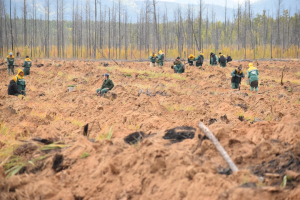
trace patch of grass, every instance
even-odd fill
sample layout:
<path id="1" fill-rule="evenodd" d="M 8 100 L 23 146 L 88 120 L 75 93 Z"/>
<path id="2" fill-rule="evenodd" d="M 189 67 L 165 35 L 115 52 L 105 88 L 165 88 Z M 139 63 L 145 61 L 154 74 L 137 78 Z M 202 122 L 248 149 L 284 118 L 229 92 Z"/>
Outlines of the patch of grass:
<path id="1" fill-rule="evenodd" d="M 89 156 L 90 156 L 90 154 L 86 152 L 84 152 L 81 156 L 80 158 L 85 158 Z"/>
<path id="2" fill-rule="evenodd" d="M 100 134 L 95 138 L 98 140 L 105 140 L 103 139 L 111 140 L 113 133 L 113 126 L 111 126 L 109 132 L 108 133 Z"/>
<path id="3" fill-rule="evenodd" d="M 300 104 L 300 100 L 298 100 L 294 103 L 299 104 Z"/>
<path id="4" fill-rule="evenodd" d="M 193 111 L 195 108 L 192 106 L 185 106 L 180 104 L 177 104 L 173 105 L 164 105 L 168 111 L 172 112 L 173 111 Z"/>
<path id="5" fill-rule="evenodd" d="M 26 161 L 25 158 L 18 156 L 13 156 L 3 165 L 4 167 L 6 176 L 9 177 L 16 175 L 20 170 L 30 164 L 34 166 L 34 163 L 31 161 Z"/>
<path id="6" fill-rule="evenodd" d="M 235 113 L 237 114 L 235 115 L 240 116 L 244 116 L 244 112 L 243 111 L 239 111 Z"/>
<path id="7" fill-rule="evenodd" d="M 255 116 L 244 116 L 244 118 L 248 121 L 253 122 L 255 118 Z"/>
<path id="8" fill-rule="evenodd" d="M 60 76 L 64 76 L 63 72 L 58 72 L 57 75 Z"/>
<path id="9" fill-rule="evenodd" d="M 76 78 L 77 78 L 77 76 L 70 74 L 67 76 L 67 81 L 70 81 Z"/>
<path id="10" fill-rule="evenodd" d="M 278 99 L 274 98 L 270 98 L 270 101 L 278 101 Z"/>
<path id="11" fill-rule="evenodd" d="M 30 114 L 34 116 L 36 116 L 43 119 L 44 117 L 45 119 L 46 115 L 47 114 L 43 113 L 36 112 L 34 109 Z"/>
<path id="12" fill-rule="evenodd" d="M 300 84 L 300 80 L 290 80 L 290 82 L 296 84 Z"/>
<path id="13" fill-rule="evenodd" d="M 296 75 L 300 77 L 300 72 L 297 72 Z"/>
<path id="14" fill-rule="evenodd" d="M 70 145 L 60 144 L 59 145 L 56 141 L 56 143 L 54 143 L 47 145 L 45 145 L 39 150 L 43 151 L 56 149 L 60 149 L 68 147 L 70 147 Z"/>
<path id="15" fill-rule="evenodd" d="M 272 121 L 273 118 L 272 115 L 268 115 L 265 119 L 267 121 Z"/>
<path id="16" fill-rule="evenodd" d="M 18 156 L 14 155 L 12 156 L 11 156 L 9 160 L 4 163 L 3 168 L 4 166 L 6 176 L 9 177 L 16 175 L 21 169 L 29 165 L 30 164 L 34 166 L 35 166 L 34 162 L 45 159 L 45 158 L 49 156 L 50 155 L 46 155 L 35 158 L 29 161 L 28 162 L 25 158 Z"/>
<path id="17" fill-rule="evenodd" d="M 126 76 L 131 77 L 131 74 L 127 73 Z"/>
<path id="18" fill-rule="evenodd" d="M 76 120 L 72 120 L 71 123 L 80 127 L 84 126 L 83 125 L 83 122 Z"/>

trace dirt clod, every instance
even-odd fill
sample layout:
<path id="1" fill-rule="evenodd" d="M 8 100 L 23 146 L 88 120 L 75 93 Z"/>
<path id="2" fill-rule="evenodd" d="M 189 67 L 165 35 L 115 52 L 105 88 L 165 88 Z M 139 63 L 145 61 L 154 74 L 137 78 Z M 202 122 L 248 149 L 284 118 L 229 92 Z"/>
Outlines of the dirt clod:
<path id="1" fill-rule="evenodd" d="M 193 139 L 195 135 L 196 129 L 192 127 L 185 126 L 183 127 L 178 127 L 171 129 L 166 130 L 166 134 L 162 137 L 165 139 L 167 139 L 171 140 L 172 143 L 180 142 L 186 139 Z"/>
<path id="2" fill-rule="evenodd" d="M 131 144 L 135 144 L 142 141 L 145 136 L 145 133 L 141 131 L 137 132 L 132 133 L 124 138 L 124 141 L 128 144 L 133 145 Z"/>

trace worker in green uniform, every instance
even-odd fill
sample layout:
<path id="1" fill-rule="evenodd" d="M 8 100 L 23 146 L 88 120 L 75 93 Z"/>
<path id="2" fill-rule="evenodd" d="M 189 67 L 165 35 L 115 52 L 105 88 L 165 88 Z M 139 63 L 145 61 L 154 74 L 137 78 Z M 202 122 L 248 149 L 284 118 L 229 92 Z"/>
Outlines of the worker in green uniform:
<path id="1" fill-rule="evenodd" d="M 8 70 L 8 74 L 10 74 L 10 71 L 14 76 L 15 72 L 14 71 L 15 59 L 12 52 L 10 52 L 10 53 L 7 57 L 7 64 Z"/>
<path id="2" fill-rule="evenodd" d="M 185 68 L 181 61 L 180 62 L 180 57 L 177 57 L 173 64 L 174 64 L 174 68 L 173 66 L 174 70 L 174 73 L 184 73 L 185 69 Z"/>
<path id="3" fill-rule="evenodd" d="M 254 87 L 256 92 L 258 91 L 258 82 L 259 78 L 258 77 L 259 73 L 256 67 L 253 67 L 253 63 L 249 63 L 249 67 L 247 71 L 247 78 L 249 78 L 250 88 L 251 91 L 253 91 Z"/>
<path id="4" fill-rule="evenodd" d="M 150 67 L 154 67 L 156 62 L 157 57 L 155 53 L 154 52 L 149 56 L 150 62 Z"/>
<path id="5" fill-rule="evenodd" d="M 238 68 L 234 70 L 231 74 L 232 78 L 231 81 L 232 89 L 239 89 L 241 81 L 241 79 L 245 77 L 244 73 L 242 72 L 242 68 L 240 65 Z"/>
<path id="6" fill-rule="evenodd" d="M 30 59 L 29 60 L 29 56 L 26 56 L 26 60 L 25 58 L 24 62 L 22 66 L 24 67 L 23 72 L 24 70 L 24 76 L 30 75 L 30 69 L 32 65 L 32 63 Z"/>
<path id="7" fill-rule="evenodd" d="M 159 65 L 162 66 L 163 66 L 164 62 L 164 54 L 160 49 L 158 57 Z"/>
<path id="8" fill-rule="evenodd" d="M 26 83 L 24 78 L 24 74 L 23 70 L 19 69 L 17 75 L 12 79 L 16 82 L 18 91 L 20 91 L 22 95 L 26 96 Z"/>
<path id="9" fill-rule="evenodd" d="M 210 57 L 210 65 L 213 66 L 217 65 L 218 58 L 217 57 L 213 52 L 211 52 Z"/>
<path id="10" fill-rule="evenodd" d="M 188 56 L 188 60 L 189 66 L 193 66 L 194 64 L 193 63 L 195 59 L 194 55 L 193 54 L 190 54 L 189 58 Z"/>
<path id="11" fill-rule="evenodd" d="M 114 87 L 114 84 L 110 78 L 109 80 L 109 74 L 105 73 L 104 76 L 104 80 L 101 88 L 99 89 L 97 89 L 97 95 L 100 96 L 98 95 L 102 96 Z"/>
<path id="12" fill-rule="evenodd" d="M 227 64 L 227 59 L 220 51 L 218 61 L 220 65 L 220 67 L 224 67 L 223 68 L 227 66 L 226 62 Z"/>
<path id="13" fill-rule="evenodd" d="M 196 63 L 196 67 L 202 66 L 204 61 L 204 55 L 201 51 L 198 53 L 198 57 L 195 59 Z"/>

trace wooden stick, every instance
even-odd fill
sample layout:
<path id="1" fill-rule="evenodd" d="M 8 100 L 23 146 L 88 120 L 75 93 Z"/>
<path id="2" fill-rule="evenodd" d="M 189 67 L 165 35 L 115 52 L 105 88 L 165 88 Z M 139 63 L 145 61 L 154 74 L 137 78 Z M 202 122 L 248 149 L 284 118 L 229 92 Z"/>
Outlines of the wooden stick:
<path id="1" fill-rule="evenodd" d="M 202 122 L 199 122 L 199 127 L 204 134 L 209 138 L 219 152 L 223 158 L 227 163 L 232 171 L 233 172 L 237 172 L 238 170 L 238 169 L 225 150 L 214 135 L 211 132 Z"/>

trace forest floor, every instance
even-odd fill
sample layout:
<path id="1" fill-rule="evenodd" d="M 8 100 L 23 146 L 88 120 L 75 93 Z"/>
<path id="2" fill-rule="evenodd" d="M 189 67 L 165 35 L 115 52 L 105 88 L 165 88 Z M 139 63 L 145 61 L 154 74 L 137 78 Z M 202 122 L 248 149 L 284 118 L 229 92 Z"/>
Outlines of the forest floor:
<path id="1" fill-rule="evenodd" d="M 60 199 L 64 200 L 99 199 L 236 199 L 300 199 L 300 62 L 295 60 L 287 62 L 267 61 L 255 62 L 260 74 L 259 92 L 252 92 L 243 79 L 240 91 L 231 89 L 231 72 L 241 63 L 245 74 L 249 62 L 230 62 L 226 68 L 212 67 L 205 63 L 202 69 L 188 66 L 185 74 L 174 74 L 170 66 L 172 62 L 166 62 L 163 68 L 150 68 L 147 62 L 135 63 L 127 62 L 116 64 L 109 62 L 109 67 L 104 67 L 102 62 L 35 60 L 30 75 L 26 77 L 26 88 L 27 96 L 7 96 L 7 87 L 12 76 L 7 75 L 6 64 L 0 67 L 0 199 Z M 197 127 L 200 120 L 213 132 L 239 169 L 235 174 L 227 170 L 228 166 L 212 144 Z M 96 89 L 101 87 L 104 73 L 109 73 L 115 85 L 114 89 L 103 97 L 96 96 Z M 178 133 L 182 128 L 192 139 L 166 139 L 171 135 Z M 74 91 L 68 92 L 68 86 L 78 84 Z M 123 139 L 133 132 L 139 132 L 130 138 Z M 284 69 L 283 86 L 280 78 Z M 21 65 L 23 60 L 18 60 L 16 64 Z M 36 64 L 45 65 L 38 68 Z"/>

